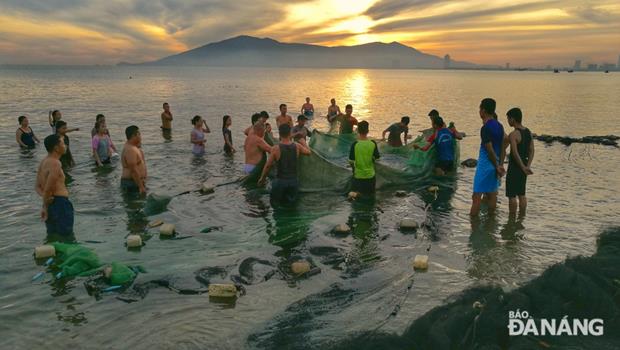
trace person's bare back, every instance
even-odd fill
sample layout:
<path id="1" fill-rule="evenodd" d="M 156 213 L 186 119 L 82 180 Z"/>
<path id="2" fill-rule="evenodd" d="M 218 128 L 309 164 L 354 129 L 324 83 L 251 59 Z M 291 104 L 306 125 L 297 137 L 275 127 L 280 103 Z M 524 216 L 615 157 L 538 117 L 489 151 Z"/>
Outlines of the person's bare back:
<path id="1" fill-rule="evenodd" d="M 269 152 L 271 148 L 265 141 L 263 137 L 258 135 L 255 133 L 251 133 L 247 138 L 244 146 L 245 156 L 245 164 L 251 165 L 255 165 L 259 164 L 263 157 L 264 152 Z"/>

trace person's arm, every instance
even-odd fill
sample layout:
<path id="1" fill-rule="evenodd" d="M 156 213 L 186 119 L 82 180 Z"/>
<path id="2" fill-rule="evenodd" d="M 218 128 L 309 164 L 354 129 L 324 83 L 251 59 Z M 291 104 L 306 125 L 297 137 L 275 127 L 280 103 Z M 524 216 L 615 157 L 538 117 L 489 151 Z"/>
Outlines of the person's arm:
<path id="1" fill-rule="evenodd" d="M 533 162 L 535 152 L 533 138 L 530 142 L 530 143 L 527 168 L 531 168 L 532 160 Z M 531 172 L 531 169 L 530 170 Z"/>
<path id="2" fill-rule="evenodd" d="M 81 130 L 78 128 L 71 128 L 73 129 L 69 129 L 68 128 L 67 133 Z"/>
<path id="3" fill-rule="evenodd" d="M 382 140 L 385 141 L 385 136 L 386 134 L 389 130 L 389 128 L 385 129 L 382 133 Z"/>
<path id="4" fill-rule="evenodd" d="M 22 147 L 27 147 L 21 140 L 21 136 L 23 132 L 22 130 L 18 128 L 16 131 L 16 140 L 18 144 Z"/>
<path id="5" fill-rule="evenodd" d="M 106 134 L 106 138 L 107 137 L 109 141 L 110 147 L 115 153 L 118 153 L 117 149 L 113 143 L 110 136 L 108 135 L 110 134 Z"/>
<path id="6" fill-rule="evenodd" d="M 206 123 L 206 122 L 207 121 L 203 120 L 204 127 L 203 132 L 208 133 L 212 132 L 210 130 L 210 129 Z"/>
<path id="7" fill-rule="evenodd" d="M 484 144 L 484 146 L 487 152 L 487 155 L 489 160 L 495 167 L 497 175 L 501 177 L 505 174 L 505 170 L 502 164 L 499 164 L 496 154 L 493 148 L 492 142 L 488 142 Z"/>
<path id="8" fill-rule="evenodd" d="M 107 151 L 108 155 L 108 158 L 111 158 L 113 152 L 111 151 L 114 150 L 115 152 L 115 148 L 109 136 L 106 135 L 105 138 L 107 139 L 108 143 L 108 147 Z"/>
<path id="9" fill-rule="evenodd" d="M 523 164 L 522 160 L 518 152 L 518 150 L 517 137 L 515 132 L 512 132 L 509 136 L 509 140 L 511 157 L 522 170 L 524 173 L 528 174 L 528 170 L 525 164 Z"/>
<path id="10" fill-rule="evenodd" d="M 356 141 L 351 145 L 349 153 L 349 162 L 352 168 L 354 169 L 355 165 L 355 148 L 357 141 Z"/>
<path id="11" fill-rule="evenodd" d="M 380 154 L 378 148 L 378 146 L 374 140 L 372 142 L 374 143 L 375 147 L 373 153 L 373 159 L 376 160 L 380 158 Z"/>
<path id="12" fill-rule="evenodd" d="M 407 127 L 404 132 L 404 145 L 407 145 L 408 133 L 408 127 Z"/>
<path id="13" fill-rule="evenodd" d="M 225 136 L 224 134 L 224 140 L 232 152 L 233 153 L 237 153 L 237 151 L 233 145 L 231 140 L 230 139 L 230 135 L 226 134 Z"/>
<path id="14" fill-rule="evenodd" d="M 130 172 L 130 175 L 134 183 L 138 185 L 140 194 L 146 192 L 143 179 L 140 176 L 138 170 L 138 165 L 141 160 L 141 158 L 137 151 L 132 150 L 130 155 L 127 160 L 127 166 Z"/>
<path id="15" fill-rule="evenodd" d="M 414 145 L 414 148 L 419 148 L 420 149 L 425 152 L 429 150 L 433 143 L 431 142 L 432 143 L 428 143 L 424 146 L 420 148 L 419 146 L 417 147 L 416 146 L 418 145 Z"/>
<path id="16" fill-rule="evenodd" d="M 38 143 L 40 143 L 40 141 L 37 136 L 36 136 L 32 130 L 32 128 L 30 128 L 30 129 L 32 133 L 33 139 Z"/>
<path id="17" fill-rule="evenodd" d="M 59 180 L 59 174 L 63 171 L 60 167 L 60 162 L 53 162 L 49 170 L 49 174 L 46 179 L 45 185 L 43 186 L 42 201 L 41 219 L 46 222 L 48 215 L 48 208 L 49 204 L 53 201 L 53 196 L 55 192 L 55 187 Z"/>
<path id="18" fill-rule="evenodd" d="M 427 144 L 425 146 L 421 147 L 417 144 L 414 144 L 414 149 L 419 149 L 423 151 L 428 151 L 428 150 L 432 145 L 434 141 L 437 134 L 435 131 L 427 140 Z"/>
<path id="19" fill-rule="evenodd" d="M 510 141 L 507 134 L 506 136 L 505 132 L 504 135 L 502 142 L 500 153 L 500 157 L 498 161 L 499 164 L 502 165 L 504 164 L 504 161 L 506 157 L 506 150 L 509 145 L 510 145 Z"/>
<path id="20" fill-rule="evenodd" d="M 49 111 L 48 116 L 48 121 L 50 126 L 53 127 L 54 127 L 54 123 L 52 115 L 52 111 Z"/>
<path id="21" fill-rule="evenodd" d="M 458 140 L 462 140 L 463 138 L 463 134 L 457 131 L 455 127 L 454 129 L 449 129 L 453 136 Z"/>
<path id="22" fill-rule="evenodd" d="M 98 166 L 102 166 L 103 165 L 100 159 L 97 151 L 99 144 L 99 139 L 98 135 L 97 135 L 93 138 L 92 143 L 93 156 Z"/>
<path id="23" fill-rule="evenodd" d="M 262 171 L 261 176 L 258 181 L 258 185 L 263 185 L 265 182 L 267 176 L 273 165 L 274 161 L 278 160 L 280 152 L 279 151 L 279 147 L 276 145 L 271 149 L 270 154 L 266 163 Z"/>
<path id="24" fill-rule="evenodd" d="M 275 149 L 273 147 L 268 145 L 267 142 L 266 143 L 264 139 L 259 139 L 259 140 L 257 144 L 258 148 L 268 153 L 270 153 Z"/>
<path id="25" fill-rule="evenodd" d="M 297 147 L 298 149 L 300 154 L 308 156 L 309 155 L 311 155 L 311 151 L 307 146 L 305 143 L 299 142 L 297 143 Z"/>

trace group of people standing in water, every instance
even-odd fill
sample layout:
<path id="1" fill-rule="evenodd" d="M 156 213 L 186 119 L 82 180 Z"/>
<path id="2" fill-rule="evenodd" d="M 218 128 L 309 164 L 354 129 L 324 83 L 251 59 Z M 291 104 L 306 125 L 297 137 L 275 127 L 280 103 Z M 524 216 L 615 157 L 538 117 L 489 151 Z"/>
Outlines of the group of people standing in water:
<path id="1" fill-rule="evenodd" d="M 480 130 L 480 147 L 473 187 L 472 205 L 470 215 L 477 216 L 484 201 L 487 205 L 489 213 L 495 212 L 501 177 L 506 176 L 506 195 L 509 199 L 509 211 L 512 216 L 518 210 L 524 214 L 527 203 L 525 192 L 527 177 L 532 174 L 531 166 L 534 155 L 534 146 L 531 132 L 522 125 L 522 112 L 518 107 L 507 111 L 507 122 L 515 129 L 507 136 L 495 112 L 496 102 L 489 97 L 480 102 L 479 114 L 483 124 Z M 297 169 L 298 157 L 312 155 L 306 140 L 311 134 L 305 123 L 315 114 L 314 107 L 306 97 L 295 126 L 285 103 L 279 106 L 280 114 L 275 118 L 279 139 L 275 142 L 267 111 L 256 113 L 251 116 L 251 124 L 244 132 L 246 138 L 244 143 L 245 159 L 243 171 L 246 175 L 256 175 L 258 185 L 264 185 L 272 167 L 276 169 L 271 188 L 271 202 L 290 204 L 296 201 L 299 187 Z M 65 183 L 64 171 L 74 165 L 67 134 L 80 129 L 68 127 L 58 110 L 49 113 L 49 122 L 53 132 L 43 140 L 48 155 L 41 162 L 37 172 L 36 191 L 42 198 L 41 218 L 45 221 L 48 234 L 69 235 L 73 233 L 74 212 Z M 326 117 L 332 128 L 338 123 L 340 134 L 352 134 L 356 127 L 357 139 L 350 147 L 349 160 L 352 167 L 352 191 L 365 195 L 374 195 L 376 183 L 375 163 L 380 157 L 378 144 L 368 137 L 370 125 L 368 121 L 359 121 L 352 115 L 353 106 L 348 104 L 343 112 L 332 98 Z M 138 126 L 132 125 L 125 129 L 126 141 L 120 157 L 122 165 L 121 187 L 127 194 L 146 194 L 147 169 L 145 157 L 141 147 L 141 135 Z M 456 130 L 452 122 L 448 127 L 436 109 L 428 113 L 432 126 L 424 146 L 414 143 L 413 148 L 428 151 L 432 146 L 436 149 L 435 174 L 441 176 L 454 172 L 455 140 L 463 138 L 464 134 Z M 105 116 L 98 113 L 91 134 L 92 155 L 97 166 L 108 164 L 117 151 L 106 125 Z M 382 138 L 392 147 L 407 147 L 410 118 L 406 116 L 383 131 Z M 190 134 L 193 155 L 202 156 L 205 152 L 206 133 L 212 132 L 203 118 L 197 114 L 191 120 L 193 128 Z M 26 116 L 19 116 L 16 140 L 21 147 L 32 148 L 40 141 L 35 135 Z M 232 117 L 224 114 L 222 120 L 223 150 L 229 155 L 236 153 L 231 134 Z M 164 136 L 172 130 L 173 116 L 168 103 L 164 103 L 161 117 Z M 503 167 L 507 146 L 511 149 L 507 171 Z"/>

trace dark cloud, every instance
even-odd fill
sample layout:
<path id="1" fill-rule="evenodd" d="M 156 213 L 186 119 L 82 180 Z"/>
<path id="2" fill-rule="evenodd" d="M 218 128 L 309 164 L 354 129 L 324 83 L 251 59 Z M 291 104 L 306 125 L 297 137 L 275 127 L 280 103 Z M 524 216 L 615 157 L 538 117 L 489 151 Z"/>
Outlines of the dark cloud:
<path id="1" fill-rule="evenodd" d="M 364 14 L 375 20 L 389 18 L 402 13 L 414 10 L 420 10 L 424 8 L 442 3 L 453 2 L 449 0 L 380 0 L 380 1 L 371 6 Z"/>
<path id="2" fill-rule="evenodd" d="M 596 8 L 590 4 L 587 4 L 568 10 L 569 13 L 575 16 L 583 19 L 587 21 L 599 24 L 605 24 L 615 22 L 619 20 L 618 16 L 604 10 Z"/>
<path id="3" fill-rule="evenodd" d="M 392 21 L 372 27 L 371 31 L 375 33 L 413 29 L 418 27 L 425 26 L 434 25 L 441 29 L 449 28 L 451 24 L 474 19 L 481 21 L 486 17 L 496 16 L 503 14 L 512 14 L 524 11 L 549 8 L 553 4 L 559 4 L 561 1 L 553 0 L 552 1 L 529 3 L 487 9 L 468 11 L 456 12 L 432 16 Z"/>

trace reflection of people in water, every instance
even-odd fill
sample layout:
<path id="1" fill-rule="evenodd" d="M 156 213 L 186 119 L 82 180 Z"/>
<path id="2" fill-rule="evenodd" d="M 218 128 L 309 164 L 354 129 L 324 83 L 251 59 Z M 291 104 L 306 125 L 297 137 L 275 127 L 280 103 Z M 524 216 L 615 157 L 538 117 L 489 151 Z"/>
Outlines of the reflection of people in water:
<path id="1" fill-rule="evenodd" d="M 357 274 L 370 267 L 369 265 L 380 259 L 379 238 L 378 234 L 379 224 L 376 203 L 374 197 L 366 197 L 353 202 L 351 206 L 351 213 L 348 219 L 348 224 L 351 228 L 352 237 L 356 240 L 348 255 L 348 261 L 346 269 L 348 275 Z"/>

